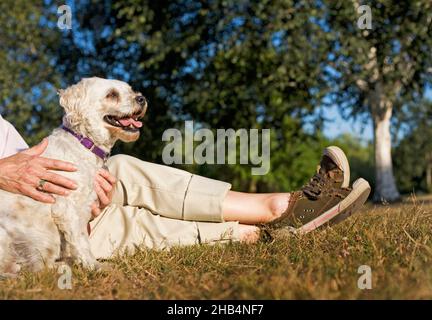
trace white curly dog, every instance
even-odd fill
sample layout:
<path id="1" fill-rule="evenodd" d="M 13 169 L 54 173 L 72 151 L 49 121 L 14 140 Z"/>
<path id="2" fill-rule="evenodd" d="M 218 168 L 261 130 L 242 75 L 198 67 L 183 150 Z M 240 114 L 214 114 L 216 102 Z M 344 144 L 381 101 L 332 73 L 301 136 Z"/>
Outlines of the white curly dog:
<path id="1" fill-rule="evenodd" d="M 49 144 L 43 156 L 75 163 L 79 169 L 75 172 L 64 172 L 63 175 L 78 182 L 78 188 L 67 197 L 56 197 L 55 204 L 44 204 L 27 197 L 0 190 L 0 276 L 9 277 L 17 275 L 22 267 L 34 271 L 53 266 L 57 259 L 70 258 L 88 268 L 93 269 L 99 266 L 90 249 L 87 231 L 87 224 L 91 217 L 91 205 L 97 198 L 94 188 L 94 178 L 97 172 L 104 164 L 111 149 L 117 140 L 128 142 L 137 140 L 139 136 L 139 129 L 143 124 L 138 120 L 145 115 L 148 103 L 142 94 L 133 91 L 126 82 L 93 77 L 83 79 L 78 83 L 64 90 L 59 90 L 60 104 L 65 110 L 62 127 L 55 129 L 49 137 Z"/>

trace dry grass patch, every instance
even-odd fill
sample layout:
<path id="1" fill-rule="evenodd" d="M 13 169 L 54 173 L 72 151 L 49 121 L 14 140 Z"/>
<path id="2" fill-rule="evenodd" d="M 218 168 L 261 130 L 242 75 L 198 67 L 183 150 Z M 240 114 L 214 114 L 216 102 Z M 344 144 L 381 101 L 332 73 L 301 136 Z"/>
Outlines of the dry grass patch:
<path id="1" fill-rule="evenodd" d="M 73 270 L 73 290 L 60 290 L 57 285 L 59 274 L 54 270 L 47 270 L 38 274 L 24 273 L 17 279 L 0 281 L 0 299 L 390 299 L 403 299 L 432 298 L 432 242 L 431 238 L 432 222 L 432 205 L 427 198 L 397 205 L 381 206 L 366 205 L 362 212 L 344 223 L 303 236 L 291 236 L 281 237 L 269 244 L 244 245 L 237 243 L 227 245 L 183 247 L 161 252 L 143 249 L 132 256 L 124 256 L 113 260 L 113 270 L 104 272 L 86 272 L 76 266 Z M 371 266 L 373 279 L 371 290 L 360 290 L 356 285 L 360 275 L 356 272 L 361 264 Z"/>

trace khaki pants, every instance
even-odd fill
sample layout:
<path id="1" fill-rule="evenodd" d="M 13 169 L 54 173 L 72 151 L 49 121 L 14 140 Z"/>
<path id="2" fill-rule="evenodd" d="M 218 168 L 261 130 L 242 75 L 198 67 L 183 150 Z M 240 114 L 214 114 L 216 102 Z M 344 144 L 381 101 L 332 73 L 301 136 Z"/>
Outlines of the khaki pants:
<path id="1" fill-rule="evenodd" d="M 238 222 L 224 222 L 222 218 L 222 202 L 230 188 L 230 184 L 196 175 L 177 169 L 166 166 L 145 162 L 129 156 L 118 155 L 110 158 L 107 165 L 111 173 L 118 179 L 112 204 L 103 211 L 101 215 L 91 222 L 90 242 L 93 254 L 98 258 L 108 258 L 118 253 L 128 252 L 132 254 L 136 247 L 143 246 L 154 249 L 162 249 L 177 245 L 190 245 L 194 244 L 233 241 L 238 241 Z"/>

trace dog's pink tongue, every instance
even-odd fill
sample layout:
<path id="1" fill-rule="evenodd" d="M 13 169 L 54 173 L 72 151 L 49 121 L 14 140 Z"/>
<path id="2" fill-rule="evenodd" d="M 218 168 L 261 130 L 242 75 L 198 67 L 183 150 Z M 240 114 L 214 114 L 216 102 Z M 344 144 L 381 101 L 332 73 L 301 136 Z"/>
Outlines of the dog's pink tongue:
<path id="1" fill-rule="evenodd" d="M 142 122 L 134 120 L 133 118 L 124 118 L 126 119 L 121 119 L 117 120 L 121 123 L 121 125 L 126 127 L 132 124 L 135 128 L 141 128 L 142 126 Z"/>

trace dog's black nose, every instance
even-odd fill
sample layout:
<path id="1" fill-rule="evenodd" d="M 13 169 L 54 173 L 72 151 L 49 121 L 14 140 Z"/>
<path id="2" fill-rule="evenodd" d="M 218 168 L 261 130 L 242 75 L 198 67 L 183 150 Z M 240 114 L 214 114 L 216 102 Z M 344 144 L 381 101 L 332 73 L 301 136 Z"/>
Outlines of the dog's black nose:
<path id="1" fill-rule="evenodd" d="M 136 96 L 135 99 L 138 104 L 142 106 L 145 105 L 146 101 L 146 98 L 144 96 L 138 95 L 140 96 Z"/>

